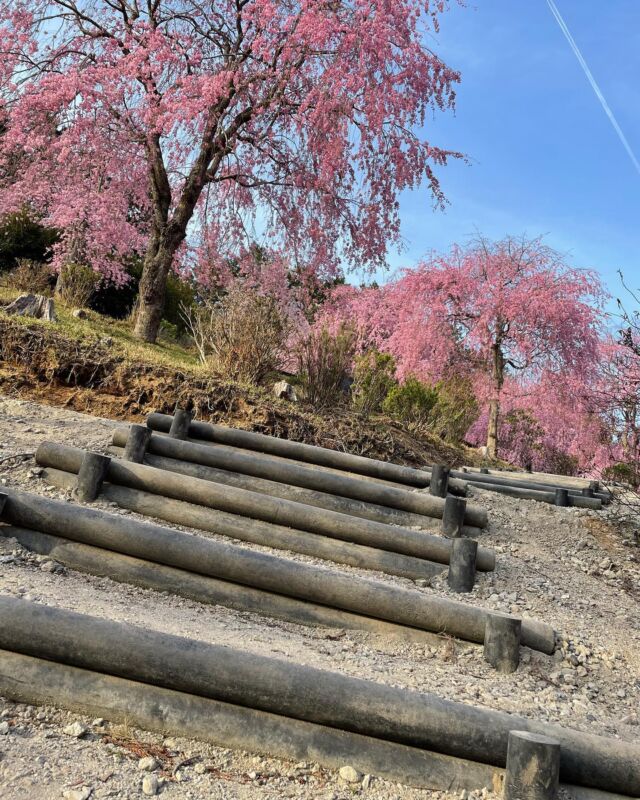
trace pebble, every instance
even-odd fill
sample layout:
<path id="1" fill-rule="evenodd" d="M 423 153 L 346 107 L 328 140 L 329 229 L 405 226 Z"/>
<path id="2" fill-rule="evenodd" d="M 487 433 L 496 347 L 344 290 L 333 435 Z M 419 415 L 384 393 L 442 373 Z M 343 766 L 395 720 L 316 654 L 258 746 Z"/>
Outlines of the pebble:
<path id="1" fill-rule="evenodd" d="M 0 725 L 0 735 L 8 735 L 10 731 L 10 727 L 8 722 L 7 721 L 3 721 Z"/>
<path id="2" fill-rule="evenodd" d="M 349 783 L 356 783 L 362 781 L 362 775 L 350 765 L 346 765 L 340 768 L 339 773 L 340 777 L 345 781 Z"/>
<path id="3" fill-rule="evenodd" d="M 76 738 L 81 738 L 87 734 L 87 729 L 85 725 L 78 721 L 70 724 L 63 728 L 63 733 L 69 736 Z"/>
<path id="4" fill-rule="evenodd" d="M 92 793 L 92 789 L 88 787 L 82 787 L 82 789 L 71 789 L 63 791 L 62 795 L 65 800 L 88 800 Z"/>
<path id="5" fill-rule="evenodd" d="M 148 796 L 153 796 L 158 793 L 159 785 L 157 777 L 153 774 L 148 774 L 143 778 L 142 785 L 142 793 Z"/>
<path id="6" fill-rule="evenodd" d="M 152 772 L 157 769 L 160 765 L 158 761 L 153 757 L 150 756 L 141 758 L 138 762 L 138 769 L 142 771 Z"/>

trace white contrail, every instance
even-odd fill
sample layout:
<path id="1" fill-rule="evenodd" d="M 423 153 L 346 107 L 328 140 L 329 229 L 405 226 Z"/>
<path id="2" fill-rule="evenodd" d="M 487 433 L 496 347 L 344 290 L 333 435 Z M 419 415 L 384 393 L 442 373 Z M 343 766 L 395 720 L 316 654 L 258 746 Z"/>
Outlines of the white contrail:
<path id="1" fill-rule="evenodd" d="M 554 1 L 555 0 L 546 0 L 551 11 L 574 53 L 595 93 L 612 125 L 625 149 L 638 173 L 640 174 L 640 162 L 637 158 L 606 100 L 584 58 L 577 44 L 571 34 Z"/>

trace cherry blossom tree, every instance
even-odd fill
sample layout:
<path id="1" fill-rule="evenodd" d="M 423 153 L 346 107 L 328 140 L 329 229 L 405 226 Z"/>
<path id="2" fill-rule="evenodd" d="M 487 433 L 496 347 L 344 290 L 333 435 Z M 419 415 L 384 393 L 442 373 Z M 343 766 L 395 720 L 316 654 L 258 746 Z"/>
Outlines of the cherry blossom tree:
<path id="1" fill-rule="evenodd" d="M 619 313 L 616 320 L 616 332 L 604 340 L 601 347 L 602 353 L 600 364 L 599 379 L 590 396 L 592 405 L 606 423 L 610 432 L 609 445 L 609 472 L 619 470 L 635 488 L 640 487 L 640 295 L 626 285 L 621 274 L 622 283 L 627 293 L 626 301 L 618 300 Z"/>
<path id="2" fill-rule="evenodd" d="M 9 182 L 0 163 L 0 211 L 31 205 L 63 233 L 56 259 L 81 258 L 114 277 L 122 276 L 120 260 L 131 249 L 145 254 L 135 332 L 142 340 L 156 340 L 168 273 L 184 255 L 189 236 L 213 219 L 225 244 L 241 248 L 258 228 L 294 262 L 336 270 L 339 264 L 378 267 L 384 263 L 387 246 L 399 239 L 398 193 L 426 181 L 439 205 L 444 198 L 434 170 L 458 154 L 434 145 L 414 133 L 430 113 L 453 107 L 458 76 L 427 44 L 448 4 L 446 0 L 65 0 L 0 0 L 0 85 L 6 128 L 0 144 L 2 162 L 23 165 Z"/>
<path id="3" fill-rule="evenodd" d="M 466 247 L 455 246 L 448 254 L 431 256 L 415 268 L 406 270 L 383 288 L 358 289 L 341 286 L 326 312 L 330 317 L 354 320 L 362 338 L 395 356 L 400 377 L 412 373 L 433 380 L 454 375 L 473 377 L 478 399 L 487 405 L 486 436 L 488 455 L 497 456 L 501 398 L 508 377 L 516 377 L 528 386 L 543 374 L 561 380 L 591 370 L 597 360 L 603 290 L 595 273 L 569 267 L 561 256 L 539 239 L 509 237 L 496 243 L 481 237 Z"/>

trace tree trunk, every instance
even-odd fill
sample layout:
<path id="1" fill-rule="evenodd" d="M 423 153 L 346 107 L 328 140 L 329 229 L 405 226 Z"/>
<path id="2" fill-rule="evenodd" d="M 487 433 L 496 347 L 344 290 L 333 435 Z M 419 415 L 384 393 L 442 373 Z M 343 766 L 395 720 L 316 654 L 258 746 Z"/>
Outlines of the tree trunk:
<path id="1" fill-rule="evenodd" d="M 158 335 L 164 308 L 167 280 L 173 261 L 175 250 L 164 245 L 151 241 L 146 253 L 141 280 L 139 286 L 139 292 L 134 332 L 137 339 L 154 344 Z"/>
<path id="2" fill-rule="evenodd" d="M 497 458 L 498 444 L 498 435 L 499 413 L 500 406 L 499 401 L 497 398 L 490 400 L 489 411 L 488 431 L 487 440 L 487 456 L 493 459 Z"/>
<path id="3" fill-rule="evenodd" d="M 499 341 L 493 347 L 492 372 L 493 396 L 490 401 L 489 408 L 489 415 L 487 439 L 487 456 L 493 459 L 497 458 L 499 441 L 498 432 L 500 409 L 500 394 L 504 381 L 504 358 Z"/>

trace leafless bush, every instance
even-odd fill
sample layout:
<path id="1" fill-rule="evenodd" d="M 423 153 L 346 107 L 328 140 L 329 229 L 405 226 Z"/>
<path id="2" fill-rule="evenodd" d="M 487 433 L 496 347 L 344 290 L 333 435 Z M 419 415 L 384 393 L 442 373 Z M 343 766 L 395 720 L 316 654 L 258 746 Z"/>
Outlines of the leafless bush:
<path id="1" fill-rule="evenodd" d="M 100 280 L 95 271 L 89 266 L 78 263 L 68 263 L 61 268 L 56 287 L 56 295 L 65 305 L 75 308 L 86 308 L 96 291 Z"/>
<path id="2" fill-rule="evenodd" d="M 354 355 L 355 343 L 354 333 L 344 326 L 336 335 L 332 335 L 325 329 L 313 331 L 299 343 L 296 353 L 298 365 L 298 380 L 305 400 L 318 409 L 335 404 L 342 399 Z"/>
<path id="3" fill-rule="evenodd" d="M 395 377 L 395 361 L 392 355 L 371 349 L 361 355 L 355 357 L 352 392 L 352 403 L 354 407 L 363 418 L 369 418 L 372 413 L 379 412 L 385 399 L 389 393 L 397 384 Z"/>
<path id="4" fill-rule="evenodd" d="M 30 259 L 21 259 L 17 261 L 17 266 L 7 275 L 6 282 L 9 287 L 24 292 L 42 295 L 49 295 L 53 287 L 55 280 L 52 270 L 49 264 L 43 262 Z"/>
<path id="5" fill-rule="evenodd" d="M 281 368 L 291 328 L 290 322 L 280 310 L 274 298 L 260 295 L 243 287 L 236 287 L 219 299 L 207 299 L 195 306 L 181 306 L 181 313 L 187 328 L 193 339 L 201 361 L 222 377 L 243 382 L 260 383 Z"/>

